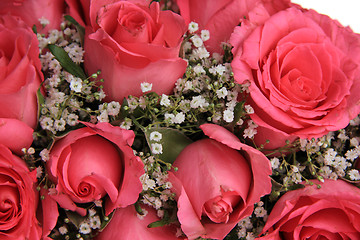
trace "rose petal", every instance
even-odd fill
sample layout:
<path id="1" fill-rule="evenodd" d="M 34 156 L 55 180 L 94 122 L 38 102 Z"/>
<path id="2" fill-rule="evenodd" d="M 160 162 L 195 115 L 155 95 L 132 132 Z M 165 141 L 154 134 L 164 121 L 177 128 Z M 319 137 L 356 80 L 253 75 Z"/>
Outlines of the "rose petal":
<path id="1" fill-rule="evenodd" d="M 280 233 L 293 238 L 313 238 L 317 236 L 326 236 L 330 239 L 337 239 L 341 236 L 355 236 L 359 237 L 359 224 L 352 220 L 360 215 L 359 195 L 360 190 L 347 182 L 340 180 L 335 181 L 331 180 L 326 180 L 322 183 L 316 180 L 311 180 L 315 184 L 312 186 L 308 185 L 304 188 L 288 192 L 279 199 L 272 210 L 263 231 L 263 233 L 269 230 L 269 235 L 262 239 L 273 239 L 269 237 L 274 237 L 278 238 Z M 316 184 L 322 186 L 318 190 Z M 351 210 L 346 206 L 351 205 Z"/>
<path id="2" fill-rule="evenodd" d="M 19 155 L 23 154 L 22 153 L 21 149 L 24 148 L 29 148 L 33 140 L 33 129 L 28 126 L 28 125 L 21 121 L 16 119 L 12 119 L 0 118 L 0 144 L 3 144 L 10 148 L 12 151 Z"/>
<path id="3" fill-rule="evenodd" d="M 230 147 L 239 151 L 242 145 L 240 141 L 234 134 L 222 127 L 218 125 L 214 124 L 202 124 L 200 127 L 204 133 L 206 135 L 209 137 Z"/>
<path id="4" fill-rule="evenodd" d="M 11 15 L 18 16 L 22 18 L 26 22 L 29 27 L 36 25 L 38 31 L 45 33 L 49 30 L 54 29 L 58 29 L 60 25 L 62 19 L 62 15 L 65 9 L 65 4 L 63 0 L 33 0 L 19 1 L 15 2 L 12 0 L 2 0 L 0 3 L 0 14 L 7 14 L 11 13 Z M 43 17 L 51 22 L 44 29 L 39 22 L 39 18 Z"/>
<path id="5" fill-rule="evenodd" d="M 100 64 L 91 57 L 87 58 L 85 55 L 85 61 L 87 61 L 87 69 L 93 72 L 101 69 L 102 72 L 101 77 L 108 80 L 103 85 L 107 95 L 106 99 L 110 99 L 121 102 L 124 97 L 128 97 L 129 95 L 138 96 L 142 95 L 140 84 L 144 82 L 152 83 L 152 91 L 153 91 L 159 94 L 170 94 L 172 91 L 178 78 L 182 76 L 186 67 L 186 62 L 182 59 L 178 58 L 168 59 L 162 59 L 154 62 L 150 62 L 149 59 L 142 60 L 137 56 L 129 58 L 129 56 L 123 57 L 121 52 L 115 52 L 108 47 L 102 46 L 94 39 L 88 39 L 86 43 L 92 49 L 92 53 L 96 55 L 97 52 L 100 56 L 104 56 L 103 60 Z M 122 62 L 125 60 L 130 64 L 134 65 L 134 67 L 129 67 Z M 132 84 L 128 84 L 130 78 Z M 127 84 L 125 89 L 123 84 Z M 157 70 L 162 69 L 162 71 Z"/>
<path id="6" fill-rule="evenodd" d="M 115 210 L 115 211 L 110 223 L 107 226 L 95 239 L 100 240 L 116 239 L 120 236 L 124 239 L 140 240 L 147 239 L 154 239 L 165 240 L 180 239 L 176 237 L 176 229 L 170 226 L 166 226 L 150 228 L 147 225 L 151 223 L 159 220 L 154 209 L 146 206 L 141 206 L 144 210 L 148 212 L 142 219 L 140 219 L 133 205 L 124 208 Z"/>
<path id="7" fill-rule="evenodd" d="M 42 226 L 43 236 L 48 236 L 52 230 L 56 225 L 59 214 L 58 209 L 57 202 L 48 195 L 48 191 L 43 188 L 41 190 L 41 196 L 45 197 L 43 198 L 41 202 L 42 218 Z"/>

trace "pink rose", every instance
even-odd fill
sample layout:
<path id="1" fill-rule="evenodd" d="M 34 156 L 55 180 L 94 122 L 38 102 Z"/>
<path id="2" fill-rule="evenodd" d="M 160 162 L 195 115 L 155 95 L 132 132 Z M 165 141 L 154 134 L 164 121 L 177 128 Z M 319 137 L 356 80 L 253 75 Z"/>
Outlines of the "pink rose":
<path id="1" fill-rule="evenodd" d="M 100 0 L 91 2 L 90 7 L 90 15 L 91 27 L 87 27 L 85 41 L 85 67 L 88 73 L 93 73 L 100 69 L 102 73 L 101 76 L 105 81 L 103 84 L 105 93 L 108 94 L 106 100 L 111 100 L 122 101 L 124 97 L 131 95 L 138 96 L 142 94 L 141 85 L 142 82 L 152 83 L 152 91 L 160 94 L 164 93 L 167 94 L 171 93 L 177 79 L 182 76 L 185 71 L 187 63 L 179 57 L 179 50 L 186 27 L 182 17 L 170 11 L 160 11 L 158 2 L 154 2 L 149 6 L 149 1 L 128 1 Z"/>
<path id="2" fill-rule="evenodd" d="M 183 239 L 181 238 L 177 238 L 176 236 L 177 228 L 170 226 L 157 227 L 151 228 L 146 227 L 151 223 L 160 220 L 156 213 L 156 209 L 145 206 L 141 206 L 146 212 L 146 216 L 139 216 L 136 211 L 134 206 L 132 205 L 125 208 L 115 210 L 114 214 L 110 222 L 106 227 L 95 239 L 100 240 L 119 239 L 120 235 L 122 240 L 168 240 Z"/>
<path id="3" fill-rule="evenodd" d="M 43 79 L 39 57 L 38 42 L 36 36 L 26 24 L 18 18 L 7 15 L 0 17 L 0 36 L 2 40 L 0 43 L 0 117 L 5 118 L 15 118 L 27 123 L 30 127 L 35 128 L 37 123 L 37 116 L 38 106 L 36 93 Z"/>
<path id="4" fill-rule="evenodd" d="M 1 119 L 0 132 L 0 239 L 5 240 L 23 239 L 38 240 L 41 238 L 41 228 L 36 218 L 36 211 L 38 203 L 38 193 L 36 190 L 36 171 L 30 172 L 24 161 L 12 153 L 6 142 L 2 138 L 5 134 L 9 139 L 9 144 L 12 149 L 17 144 L 16 148 L 31 146 L 32 138 L 32 130 L 30 127 L 16 119 Z M 17 143 L 13 141 L 17 136 L 20 142 Z M 12 129 L 8 129 L 11 125 Z"/>
<path id="5" fill-rule="evenodd" d="M 263 231 L 268 235 L 258 238 L 263 240 L 267 239 L 271 240 L 290 239 L 327 239 L 331 240 L 360 239 L 360 222 L 357 220 L 360 219 L 360 189 L 342 180 L 327 180 L 323 183 L 313 180 L 311 181 L 322 186 L 319 190 L 316 184 L 312 186 L 308 185 L 304 188 L 285 193 L 276 203 L 269 216 Z"/>
<path id="6" fill-rule="evenodd" d="M 268 138 L 270 142 L 265 148 L 275 148 L 284 146 L 286 140 L 292 141 L 297 138 L 318 138 L 328 133 L 345 127 L 360 111 L 360 71 L 360 36 L 354 33 L 348 28 L 344 28 L 337 22 L 312 10 L 305 10 L 293 7 L 272 15 L 264 8 L 258 7 L 254 13 L 250 15 L 249 21 L 243 21 L 242 26 L 235 29 L 230 41 L 233 46 L 234 59 L 232 63 L 235 78 L 238 83 L 243 83 L 250 81 L 250 94 L 249 103 L 254 109 L 255 113 L 250 116 L 259 127 L 254 141 L 258 144 L 263 144 Z"/>
<path id="7" fill-rule="evenodd" d="M 59 29 L 62 18 L 65 8 L 65 4 L 64 0 L 0 0 L 0 14 L 12 14 L 10 15 L 21 17 L 26 24 L 31 27 L 34 25 L 36 25 L 38 31 L 46 34 L 48 30 L 55 29 Z M 39 19 L 44 18 L 50 22 L 44 29 L 41 25 Z"/>
<path id="8" fill-rule="evenodd" d="M 222 53 L 221 44 L 223 42 L 227 42 L 230 38 L 230 36 L 234 29 L 240 22 L 243 19 L 248 17 L 248 13 L 258 4 L 262 2 L 269 7 L 269 11 L 275 11 L 275 9 L 283 9 L 289 5 L 290 0 L 271 1 L 273 0 L 177 0 L 181 15 L 183 16 L 187 24 L 192 21 L 199 24 L 199 29 L 203 30 L 204 29 L 209 30 L 210 34 L 210 39 L 204 43 L 208 51 Z"/>
<path id="9" fill-rule="evenodd" d="M 134 132 L 113 126 L 108 123 L 99 123 L 95 125 L 88 123 L 86 127 L 71 131 L 67 136 L 56 142 L 50 152 L 50 160 L 46 163 L 51 180 L 56 183 L 56 190 L 57 194 L 49 196 L 59 203 L 62 207 L 73 211 L 77 211 L 81 214 L 85 214 L 85 209 L 78 208 L 74 203 L 83 203 L 92 202 L 108 196 L 105 204 L 106 216 L 118 207 L 125 207 L 135 202 L 138 198 L 139 193 L 143 190 L 139 177 L 144 173 L 143 164 L 139 157 L 134 156 L 131 146 L 134 139 Z"/>
<path id="10" fill-rule="evenodd" d="M 271 181 L 269 176 L 271 173 L 271 168 L 269 160 L 259 151 L 247 145 L 241 143 L 237 137 L 222 127 L 214 124 L 205 124 L 200 127 L 210 139 L 205 139 L 197 141 L 187 146 L 179 155 L 175 161 L 173 166 L 179 169 L 168 176 L 172 183 L 178 198 L 178 217 L 183 231 L 189 239 L 196 239 L 197 237 L 223 239 L 240 220 L 248 216 L 252 213 L 254 203 L 258 202 L 261 196 L 268 194 L 271 190 Z"/>

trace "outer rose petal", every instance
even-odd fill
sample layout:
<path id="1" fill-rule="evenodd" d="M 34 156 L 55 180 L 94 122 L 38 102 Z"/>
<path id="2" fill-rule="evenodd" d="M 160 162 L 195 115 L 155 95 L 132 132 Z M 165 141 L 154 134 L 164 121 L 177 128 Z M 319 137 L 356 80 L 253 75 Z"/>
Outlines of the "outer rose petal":
<path id="1" fill-rule="evenodd" d="M 172 189 L 178 198 L 177 200 L 178 204 L 178 218 L 181 222 L 181 227 L 183 231 L 187 236 L 190 240 L 195 239 L 199 236 L 205 235 L 206 231 L 192 205 L 189 198 L 184 189 L 180 180 L 171 172 L 169 172 L 168 179 L 173 185 Z"/>
<path id="2" fill-rule="evenodd" d="M 30 80 L 28 85 L 23 87 L 20 91 L 14 94 L 0 94 L 1 101 L 0 106 L 1 108 L 0 113 L 2 117 L 16 118 L 26 123 L 31 127 L 35 129 L 38 121 L 37 118 L 38 109 L 37 102 L 37 98 L 36 93 L 40 86 L 40 79 L 36 80 L 37 76 L 32 66 L 29 70 L 29 75 L 33 75 L 30 77 L 34 78 L 34 82 Z M 12 80 L 7 78 L 6 80 Z"/>
<path id="3" fill-rule="evenodd" d="M 51 198 L 48 194 L 48 190 L 43 188 L 42 188 L 40 194 L 41 192 L 41 196 L 44 196 L 44 198 L 41 202 L 41 206 L 42 224 L 42 230 L 43 234 L 42 235 L 46 240 L 50 240 L 50 238 L 46 238 L 54 228 L 56 225 L 59 214 L 58 210 L 58 206 L 55 200 Z"/>
<path id="4" fill-rule="evenodd" d="M 33 139 L 33 129 L 23 122 L 19 120 L 15 119 L 0 118 L 0 144 L 4 144 L 5 145 L 15 153 L 19 155 L 23 154 L 22 153 L 21 149 L 24 148 L 29 148 L 32 143 Z"/>
<path id="5" fill-rule="evenodd" d="M 27 25 L 31 27 L 36 24 L 38 31 L 45 33 L 49 30 L 54 29 L 58 29 L 62 20 L 62 16 L 64 12 L 65 8 L 64 0 L 25 0 L 20 1 L 8 0 L 2 0 L 0 3 L 0 14 L 6 14 L 10 13 L 12 15 L 21 17 L 27 24 Z M 43 28 L 38 20 L 43 17 L 51 22 L 43 30 Z"/>
<path id="6" fill-rule="evenodd" d="M 319 190 L 315 184 L 313 186 L 307 185 L 305 188 L 287 192 L 277 202 L 271 212 L 262 233 L 268 232 L 268 234 L 258 239 L 281 239 L 280 235 L 285 234 L 291 236 L 295 239 L 309 238 L 314 236 L 319 233 L 327 235 L 332 239 L 334 237 L 333 233 L 339 234 L 335 239 L 358 239 L 360 236 L 360 225 L 356 220 L 360 215 L 360 189 L 342 180 L 327 180 L 323 183 L 316 180 L 311 181 L 322 186 Z M 306 226 L 310 227 L 315 231 L 307 231 Z"/>
<path id="7" fill-rule="evenodd" d="M 148 62 L 145 67 L 139 68 L 129 67 L 119 63 L 118 54 L 108 47 L 103 45 L 99 42 L 89 39 L 85 39 L 87 47 L 92 50 L 92 56 L 87 56 L 84 57 L 87 64 L 87 69 L 91 69 L 95 72 L 101 68 L 102 76 L 106 80 L 103 84 L 105 93 L 107 94 L 107 99 L 122 102 L 122 100 L 130 95 L 137 96 L 142 95 L 140 84 L 144 82 L 152 83 L 152 91 L 153 91 L 159 94 L 167 94 L 171 93 L 175 85 L 176 80 L 181 77 L 187 64 L 184 60 L 179 58 L 169 59 L 163 59 L 153 62 Z M 133 58 L 134 63 L 138 64 L 136 58 Z M 121 61 L 130 61 L 125 59 L 121 59 Z M 91 57 L 98 56 L 98 58 Z"/>
<path id="8" fill-rule="evenodd" d="M 234 29 L 244 18 L 248 18 L 248 15 L 251 10 L 260 3 L 264 3 L 269 12 L 281 10 L 289 6 L 290 0 L 273 1 L 265 0 L 225 0 L 221 1 L 211 0 L 177 0 L 181 15 L 183 16 L 187 24 L 192 21 L 198 23 L 201 30 L 204 29 L 209 30 L 210 34 L 210 39 L 204 44 L 211 53 L 223 51 L 220 46 L 221 42 L 227 42 L 230 38 L 230 36 Z"/>
<path id="9" fill-rule="evenodd" d="M 69 15 L 73 17 L 80 25 L 84 26 L 90 24 L 89 14 L 90 6 L 90 0 L 65 0 L 66 4 L 67 3 L 69 10 Z"/>
<path id="10" fill-rule="evenodd" d="M 243 145 L 237 137 L 233 134 L 224 128 L 218 125 L 214 124 L 202 124 L 200 127 L 204 133 L 206 135 L 212 139 L 213 139 L 236 150 L 240 150 L 241 146 Z"/>
<path id="11" fill-rule="evenodd" d="M 176 227 L 167 226 L 150 228 L 146 227 L 151 223 L 160 220 L 156 215 L 155 209 L 145 206 L 141 206 L 148 212 L 146 216 L 142 219 L 140 219 L 133 205 L 124 208 L 115 210 L 114 214 L 109 224 L 95 239 L 98 240 L 119 239 L 120 236 L 124 240 L 139 240 L 150 239 L 162 240 L 181 239 L 176 237 Z"/>

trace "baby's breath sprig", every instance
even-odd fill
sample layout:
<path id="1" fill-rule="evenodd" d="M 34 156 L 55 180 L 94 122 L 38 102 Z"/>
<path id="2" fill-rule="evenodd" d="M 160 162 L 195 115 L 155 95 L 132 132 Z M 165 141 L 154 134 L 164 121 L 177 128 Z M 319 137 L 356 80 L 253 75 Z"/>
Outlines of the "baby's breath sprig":
<path id="1" fill-rule="evenodd" d="M 269 200 L 276 201 L 281 194 L 287 191 L 301 187 L 299 183 L 303 182 L 307 184 L 313 184 L 311 179 L 316 179 L 322 182 L 326 179 L 331 179 L 335 180 L 339 178 L 354 183 L 360 183 L 360 170 L 355 168 L 360 155 L 360 134 L 359 127 L 360 119 L 358 115 L 346 128 L 333 132 L 331 132 L 324 136 L 316 139 L 301 139 L 292 144 L 293 150 L 300 149 L 300 151 L 295 151 L 287 156 L 283 155 L 270 158 L 273 171 L 273 188 Z"/>
<path id="2" fill-rule="evenodd" d="M 312 162 L 313 172 L 319 177 L 323 179 L 336 179 L 340 178 L 352 181 L 356 181 L 360 180 L 359 170 L 355 168 L 355 163 L 360 155 L 360 151 L 359 142 L 360 138 L 359 125 L 357 124 L 359 117 L 356 117 L 347 127 L 335 132 L 331 132 L 325 136 L 318 139 L 306 140 L 302 140 L 302 151 L 306 151 L 308 160 Z"/>
<path id="3" fill-rule="evenodd" d="M 55 227 L 52 231 L 49 236 L 53 239 L 60 240 L 67 240 L 76 239 L 91 240 L 96 236 L 98 232 L 105 228 L 111 219 L 112 214 L 105 216 L 104 211 L 101 205 L 91 204 L 87 209 L 87 216 L 81 216 L 74 212 L 68 211 L 61 209 L 60 210 L 59 218 Z"/>
<path id="4" fill-rule="evenodd" d="M 176 222 L 176 203 L 174 197 L 175 197 L 171 190 L 172 186 L 171 182 L 168 181 L 168 175 L 167 171 L 171 169 L 171 164 L 166 163 L 159 159 L 153 156 L 148 154 L 144 157 L 144 153 L 139 153 L 144 163 L 145 173 L 139 178 L 143 186 L 143 190 L 138 201 L 137 205 L 138 217 L 141 219 L 145 217 L 147 213 L 146 210 L 141 208 L 139 204 L 143 204 L 152 207 L 157 211 L 157 215 L 161 220 L 151 224 L 150 228 L 151 227 L 167 225 Z M 153 134 L 155 138 L 161 138 L 160 134 Z"/>
<path id="5" fill-rule="evenodd" d="M 265 204 L 267 204 L 262 201 L 258 201 L 260 202 L 254 204 L 254 208 L 253 213 L 249 216 L 240 220 L 240 221 L 231 232 L 231 233 L 226 236 L 225 240 L 237 239 L 242 240 L 250 240 L 254 239 L 259 235 L 263 228 L 267 219 L 268 215 Z"/>
<path id="6" fill-rule="evenodd" d="M 186 39 L 183 44 L 184 57 L 188 60 L 188 66 L 183 77 L 176 82 L 173 95 L 157 95 L 155 92 L 147 93 L 140 97 L 129 96 L 127 100 L 127 106 L 134 122 L 135 120 L 140 126 L 147 127 L 169 127 L 178 129 L 190 136 L 199 133 L 199 125 L 208 122 L 233 128 L 241 125 L 245 122 L 248 126 L 240 135 L 244 138 L 252 138 L 256 132 L 256 124 L 249 120 L 249 114 L 253 114 L 253 109 L 249 106 L 244 104 L 247 93 L 246 85 L 235 85 L 230 63 L 231 48 L 225 45 L 226 59 L 217 53 L 211 58 L 204 44 L 209 38 L 209 32 L 204 30 L 199 34 L 197 24 L 193 22 L 189 24 L 189 30 L 184 37 Z M 207 53 L 204 56 L 200 53 Z"/>
<path id="7" fill-rule="evenodd" d="M 98 80 L 97 78 L 100 72 L 94 73 L 90 77 L 86 77 L 82 71 L 81 65 L 83 61 L 83 49 L 81 45 L 81 39 L 77 28 L 73 27 L 72 23 L 65 20 L 61 25 L 60 30 L 52 30 L 46 35 L 37 34 L 39 42 L 39 46 L 41 54 L 40 59 L 42 63 L 45 80 L 42 89 L 39 93 L 40 107 L 40 111 L 39 122 L 42 130 L 51 137 L 62 135 L 75 128 L 80 121 L 94 122 L 97 117 L 101 115 L 102 111 L 98 109 L 98 106 L 105 96 L 101 85 L 102 79 Z M 114 109 L 111 109 L 110 115 L 114 114 Z M 44 135 L 40 130 L 39 135 Z M 78 72 L 79 76 L 75 76 Z"/>

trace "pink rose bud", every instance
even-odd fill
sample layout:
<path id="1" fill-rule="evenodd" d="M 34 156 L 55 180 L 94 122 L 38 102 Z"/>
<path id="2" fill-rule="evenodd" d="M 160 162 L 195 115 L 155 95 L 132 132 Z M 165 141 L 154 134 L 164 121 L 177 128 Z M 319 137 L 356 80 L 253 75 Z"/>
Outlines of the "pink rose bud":
<path id="1" fill-rule="evenodd" d="M 92 202 L 105 198 L 105 204 L 106 214 L 111 213 L 116 207 L 125 207 L 134 203 L 137 199 L 139 194 L 142 190 L 142 185 L 139 178 L 144 173 L 143 164 L 140 158 L 135 156 L 130 146 L 134 139 L 134 132 L 113 126 L 108 123 L 99 123 L 96 125 L 87 123 L 86 127 L 72 131 L 62 139 L 56 142 L 50 152 L 50 159 L 46 162 L 50 177 L 56 185 L 56 194 L 49 196 L 55 200 L 63 207 L 84 214 L 84 210 L 78 208 L 74 203 L 83 203 Z"/>
<path id="2" fill-rule="evenodd" d="M 175 161 L 173 166 L 179 170 L 170 173 L 169 178 L 173 185 L 175 193 L 177 194 L 178 210 L 177 214 L 183 231 L 189 239 L 195 239 L 199 237 L 208 238 L 223 239 L 240 220 L 248 216 L 252 213 L 254 204 L 259 201 L 261 196 L 268 194 L 271 190 L 271 181 L 269 175 L 271 175 L 271 168 L 269 160 L 259 151 L 247 145 L 241 143 L 237 137 L 222 127 L 214 124 L 204 124 L 201 127 L 205 134 L 211 138 L 197 141 L 187 146 L 179 155 Z"/>

